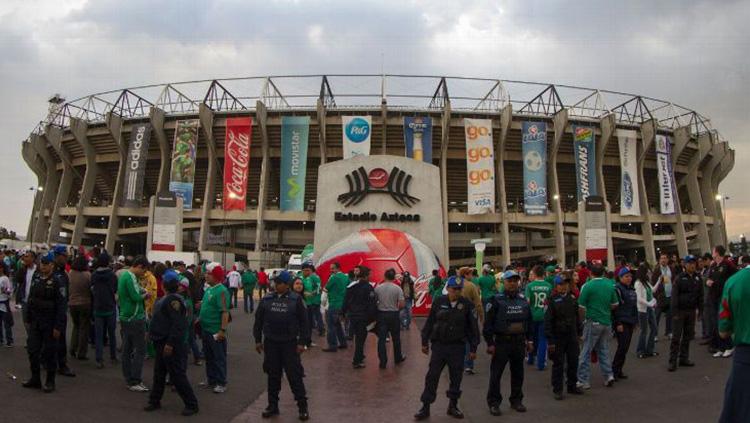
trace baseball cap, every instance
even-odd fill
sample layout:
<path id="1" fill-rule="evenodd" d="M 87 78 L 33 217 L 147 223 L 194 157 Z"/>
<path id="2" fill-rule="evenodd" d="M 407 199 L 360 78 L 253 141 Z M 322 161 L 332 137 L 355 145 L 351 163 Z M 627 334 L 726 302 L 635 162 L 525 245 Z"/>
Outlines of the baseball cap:
<path id="1" fill-rule="evenodd" d="M 503 273 L 503 279 L 506 280 L 511 278 L 516 277 L 520 278 L 520 276 L 516 271 L 512 270 L 508 270 Z"/>
<path id="2" fill-rule="evenodd" d="M 215 280 L 220 281 L 224 280 L 225 274 L 223 267 L 218 263 L 209 263 L 206 267 L 207 271 L 213 276 Z"/>
<path id="3" fill-rule="evenodd" d="M 66 255 L 67 257 L 68 253 L 67 248 L 63 245 L 56 245 L 52 248 L 52 253 L 53 251 L 54 255 Z"/>
<path id="4" fill-rule="evenodd" d="M 697 257 L 689 254 L 690 255 L 688 255 L 684 257 L 684 261 L 687 263 L 688 262 L 695 262 L 697 261 Z"/>
<path id="5" fill-rule="evenodd" d="M 545 272 L 549 273 L 553 273 L 557 270 L 557 266 L 553 265 L 550 265 L 545 268 Z"/>
<path id="6" fill-rule="evenodd" d="M 54 253 L 51 251 L 48 252 L 40 257 L 40 261 L 43 263 L 47 264 L 55 262 L 54 261 Z"/>
<path id="7" fill-rule="evenodd" d="M 570 280 L 559 275 L 556 275 L 554 279 L 554 283 L 555 285 L 559 285 L 564 283 L 568 283 L 569 281 Z"/>
<path id="8" fill-rule="evenodd" d="M 628 267 L 624 267 L 620 269 L 618 273 L 618 277 L 622 277 L 627 274 L 632 272 L 631 271 Z"/>
<path id="9" fill-rule="evenodd" d="M 288 284 L 292 281 L 292 276 L 290 272 L 283 270 L 277 274 L 274 279 L 275 283 L 279 283 Z"/>
<path id="10" fill-rule="evenodd" d="M 450 276 L 452 277 L 449 277 L 446 283 L 446 287 L 449 288 L 455 288 L 462 289 L 463 287 L 463 279 L 460 279 L 454 276 Z"/>
<path id="11" fill-rule="evenodd" d="M 163 275 L 162 279 L 164 282 L 179 281 L 180 277 L 178 273 L 171 269 L 168 269 Z"/>
<path id="12" fill-rule="evenodd" d="M 492 270 L 492 268 L 489 264 L 485 264 L 482 266 L 482 270 L 484 271 L 488 271 L 488 272 Z"/>

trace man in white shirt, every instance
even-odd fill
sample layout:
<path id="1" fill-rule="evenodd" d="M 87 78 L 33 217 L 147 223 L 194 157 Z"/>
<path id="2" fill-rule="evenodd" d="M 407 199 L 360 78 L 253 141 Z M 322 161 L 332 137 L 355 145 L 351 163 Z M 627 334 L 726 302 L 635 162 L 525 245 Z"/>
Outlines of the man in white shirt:
<path id="1" fill-rule="evenodd" d="M 238 307 L 238 291 L 241 284 L 241 277 L 240 273 L 236 270 L 231 270 L 227 275 L 228 284 L 230 293 L 230 308 L 234 308 Z"/>
<path id="2" fill-rule="evenodd" d="M 8 276 L 8 268 L 4 263 L 0 262 L 0 344 L 4 343 L 8 347 L 13 347 L 13 335 L 12 331 L 13 321 L 12 310 L 10 305 L 10 301 L 12 293 L 12 285 Z"/>

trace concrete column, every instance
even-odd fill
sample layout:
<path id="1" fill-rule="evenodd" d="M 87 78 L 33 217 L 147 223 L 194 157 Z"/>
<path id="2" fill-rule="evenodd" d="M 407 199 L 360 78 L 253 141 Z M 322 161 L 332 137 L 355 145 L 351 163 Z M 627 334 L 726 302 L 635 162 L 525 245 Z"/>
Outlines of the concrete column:
<path id="1" fill-rule="evenodd" d="M 502 251 L 502 263 L 503 267 L 510 265 L 510 245 L 508 216 L 507 201 L 505 185 L 504 160 L 506 140 L 512 124 L 512 105 L 509 104 L 500 111 L 500 135 L 498 144 L 496 148 L 495 159 L 497 163 L 496 176 L 496 181 L 498 196 L 500 204 L 501 226 L 500 242 Z"/>
<path id="2" fill-rule="evenodd" d="M 714 192 L 720 193 L 719 188 L 720 183 L 734 166 L 734 150 L 730 149 L 727 142 L 721 144 L 723 144 L 725 152 L 724 158 L 714 171 L 712 177 L 712 186 Z M 728 246 L 727 240 L 726 223 L 724 217 L 724 213 L 723 209 L 725 205 L 724 199 L 720 202 L 717 201 L 717 210 L 718 224 L 715 223 L 712 230 L 718 232 L 716 238 L 721 240 L 722 245 Z"/>
<path id="3" fill-rule="evenodd" d="M 450 244 L 449 231 L 448 208 L 447 179 L 447 165 L 448 143 L 449 139 L 451 111 L 450 100 L 446 98 L 441 121 L 442 130 L 441 149 L 440 164 L 441 186 L 442 207 L 444 239 L 445 241 L 443 256 L 445 261 L 444 265 L 446 269 L 450 266 Z"/>
<path id="4" fill-rule="evenodd" d="M 42 185 L 46 179 L 46 171 L 38 155 L 34 150 L 29 141 L 22 141 L 22 156 L 27 165 L 37 177 L 36 188 Z M 31 241 L 36 221 L 35 217 L 40 208 L 42 197 L 35 189 L 34 192 L 34 198 L 32 204 L 32 212 L 30 218 L 26 236 L 27 240 Z"/>
<path id="5" fill-rule="evenodd" d="M 699 152 L 690 159 L 687 175 L 682 178 L 678 184 L 678 186 L 686 185 L 688 192 L 689 199 L 693 213 L 697 215 L 699 222 L 697 226 L 698 241 L 701 252 L 707 252 L 711 250 L 711 245 L 707 227 L 706 216 L 704 205 L 697 176 L 700 165 L 711 149 L 712 143 L 709 133 L 701 134 L 697 139 Z"/>
<path id="6" fill-rule="evenodd" d="M 171 147 L 170 140 L 167 140 L 166 135 L 164 130 L 165 114 L 163 110 L 153 106 L 150 110 L 150 122 L 152 126 L 152 129 L 160 148 L 160 168 L 156 192 L 167 191 L 169 186 L 171 159 Z"/>
<path id="7" fill-rule="evenodd" d="M 208 237 L 210 230 L 210 212 L 214 208 L 215 198 L 215 185 L 218 169 L 217 157 L 215 143 L 213 137 L 213 130 L 214 112 L 202 102 L 199 106 L 199 112 L 200 126 L 205 135 L 208 148 L 208 166 L 207 175 L 201 212 L 201 222 L 200 226 L 198 247 L 199 251 L 204 251 L 208 250 Z M 226 202 L 226 199 L 221 200 Z"/>
<path id="8" fill-rule="evenodd" d="M 555 218 L 555 223 L 553 233 L 555 244 L 555 253 L 558 263 L 566 263 L 565 243 L 563 217 L 563 212 L 561 208 L 559 184 L 558 180 L 557 163 L 558 152 L 561 141 L 565 133 L 568 121 L 568 109 L 562 109 L 553 117 L 554 131 L 553 141 L 548 155 L 550 168 L 548 172 L 550 180 L 549 187 L 549 200 L 552 206 L 551 208 Z M 554 199 L 557 195 L 557 200 Z"/>
<path id="9" fill-rule="evenodd" d="M 322 100 L 318 98 L 317 105 L 317 112 L 319 133 L 320 155 L 320 164 L 322 165 L 327 162 L 327 146 L 326 142 L 327 138 L 326 131 L 326 115 L 327 115 L 325 106 Z"/>
<path id="10" fill-rule="evenodd" d="M 88 123 L 80 119 L 70 117 L 70 128 L 77 142 L 80 144 L 84 151 L 86 162 L 86 170 L 83 182 L 82 190 L 78 205 L 73 234 L 71 241 L 72 245 L 77 246 L 81 244 L 82 239 L 87 220 L 84 214 L 84 207 L 89 206 L 93 194 L 98 173 L 98 167 L 96 161 L 96 152 L 89 140 L 87 135 L 88 129 Z"/>
<path id="11" fill-rule="evenodd" d="M 123 139 L 122 133 L 123 121 L 122 117 L 109 111 L 105 119 L 110 133 L 113 137 L 115 143 L 118 149 L 119 159 L 118 169 L 113 196 L 109 212 L 109 222 L 105 242 L 105 249 L 112 254 L 114 253 L 120 221 L 118 212 L 120 204 L 125 177 L 127 160 L 126 161 L 127 146 Z"/>
<path id="12" fill-rule="evenodd" d="M 50 245 L 58 241 L 61 228 L 61 224 L 62 218 L 59 213 L 61 207 L 65 207 L 67 201 L 71 190 L 74 174 L 74 170 L 70 164 L 69 160 L 62 160 L 63 168 L 61 181 L 56 196 L 50 219 L 50 228 L 46 242 Z M 65 155 L 69 156 L 68 152 L 62 147 L 62 130 L 58 127 L 49 125 L 46 129 L 44 137 L 56 150 L 61 157 Z"/>
<path id="13" fill-rule="evenodd" d="M 656 121 L 652 119 L 643 123 L 640 128 L 642 144 L 641 145 L 642 150 L 638 156 L 638 169 L 639 191 L 641 213 L 643 221 L 642 225 L 643 241 L 645 252 L 645 258 L 648 263 L 656 263 L 656 255 L 651 222 L 651 216 L 646 187 L 646 182 L 644 176 L 644 167 L 645 159 L 650 147 L 654 143 L 656 132 Z"/>
<path id="14" fill-rule="evenodd" d="M 267 127 L 267 108 L 260 100 L 256 104 L 256 120 L 258 123 L 261 131 L 262 145 L 262 157 L 257 216 L 255 246 L 254 251 L 259 254 L 262 250 L 262 245 L 264 226 L 264 211 L 266 204 L 267 188 L 270 172 L 269 165 L 269 145 Z"/>
<path id="15" fill-rule="evenodd" d="M 672 150 L 671 162 L 673 174 L 671 176 L 675 184 L 674 196 L 675 206 L 675 216 L 676 222 L 672 226 L 678 253 L 681 258 L 688 254 L 688 248 L 681 208 L 678 190 L 676 184 L 676 178 L 674 174 L 674 170 L 676 166 L 678 158 L 688 143 L 691 137 L 690 127 L 680 127 L 674 130 L 674 146 Z"/>
<path id="16" fill-rule="evenodd" d="M 43 187 L 42 196 L 39 212 L 34 229 L 32 242 L 46 242 L 50 226 L 50 222 L 46 214 L 47 211 L 51 212 L 56 196 L 60 180 L 60 175 L 56 168 L 56 163 L 47 149 L 47 143 L 45 139 L 39 135 L 32 134 L 31 137 L 31 145 L 43 161 L 47 170 L 44 184 L 39 186 Z"/>
<path id="17" fill-rule="evenodd" d="M 616 118 L 613 113 L 609 113 L 601 119 L 600 124 L 601 132 L 601 136 L 596 144 L 596 167 L 597 187 L 599 194 L 604 200 L 607 223 L 607 244 L 608 246 L 607 259 L 608 266 L 614 264 L 614 248 L 611 223 L 612 222 L 611 207 L 607 198 L 606 187 L 603 175 L 603 166 L 607 147 L 616 132 Z M 579 261 L 584 260 L 586 256 L 580 256 Z M 579 239 L 585 235 L 578 233 Z"/>
<path id="18" fill-rule="evenodd" d="M 711 159 L 702 167 L 702 177 L 700 180 L 700 190 L 707 216 L 712 217 L 713 221 L 709 233 L 712 246 L 723 244 L 723 238 L 720 230 L 721 210 L 715 197 L 717 193 L 713 183 L 713 176 L 714 172 L 719 166 L 721 162 L 725 158 L 727 151 L 724 147 L 723 143 L 714 143 L 711 148 Z"/>

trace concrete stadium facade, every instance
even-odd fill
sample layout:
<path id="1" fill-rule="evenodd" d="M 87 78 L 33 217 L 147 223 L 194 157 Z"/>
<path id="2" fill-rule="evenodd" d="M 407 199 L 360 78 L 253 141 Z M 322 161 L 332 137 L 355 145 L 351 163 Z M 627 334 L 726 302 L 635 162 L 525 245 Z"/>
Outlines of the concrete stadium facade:
<path id="1" fill-rule="evenodd" d="M 405 156 L 403 120 L 404 116 L 431 116 L 433 123 L 433 164 L 440 168 L 441 204 L 434 204 L 443 212 L 449 265 L 473 262 L 472 238 L 493 238 L 484 256 L 500 264 L 543 256 L 554 256 L 569 263 L 578 259 L 578 211 L 572 124 L 588 125 L 595 131 L 596 177 L 600 195 L 606 200 L 611 252 L 653 261 L 661 250 L 681 254 L 704 252 L 727 241 L 719 185 L 733 168 L 735 153 L 702 114 L 672 103 L 643 96 L 586 88 L 495 79 L 394 75 L 316 75 L 237 78 L 155 85 L 105 92 L 51 105 L 49 114 L 22 144 L 22 157 L 39 180 L 27 236 L 35 242 L 77 245 L 101 245 L 118 254 L 144 252 L 149 223 L 149 197 L 167 189 L 170 176 L 170 155 L 177 120 L 200 119 L 200 129 L 196 161 L 194 209 L 183 213 L 183 251 L 225 250 L 244 256 L 250 251 L 271 266 L 313 241 L 318 166 L 342 159 L 342 115 L 369 115 L 372 120 L 372 155 Z M 466 157 L 463 118 L 492 119 L 496 183 L 494 214 L 472 215 L 467 214 Z M 310 116 L 305 211 L 284 213 L 279 210 L 279 166 L 281 154 L 281 116 Z M 250 115 L 253 119 L 246 211 L 223 211 L 221 204 L 226 119 Z M 521 122 L 531 120 L 547 122 L 548 212 L 545 216 L 526 216 L 523 211 L 523 166 L 521 152 Z M 152 125 L 141 208 L 120 206 L 124 187 L 124 165 L 132 125 L 147 122 Z M 641 216 L 620 216 L 620 161 L 616 130 L 635 130 L 638 138 L 637 163 Z M 677 207 L 673 215 L 660 215 L 655 140 L 658 134 L 670 137 Z"/>

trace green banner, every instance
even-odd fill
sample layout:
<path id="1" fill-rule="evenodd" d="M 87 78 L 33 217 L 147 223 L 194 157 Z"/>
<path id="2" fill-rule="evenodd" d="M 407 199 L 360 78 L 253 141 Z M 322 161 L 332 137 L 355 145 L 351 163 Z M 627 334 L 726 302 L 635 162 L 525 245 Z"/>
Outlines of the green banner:
<path id="1" fill-rule="evenodd" d="M 306 167 L 310 118 L 306 116 L 283 116 L 282 121 L 281 135 L 282 141 L 281 178 L 280 184 L 281 192 L 280 211 L 304 211 L 305 184 Z"/>

